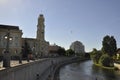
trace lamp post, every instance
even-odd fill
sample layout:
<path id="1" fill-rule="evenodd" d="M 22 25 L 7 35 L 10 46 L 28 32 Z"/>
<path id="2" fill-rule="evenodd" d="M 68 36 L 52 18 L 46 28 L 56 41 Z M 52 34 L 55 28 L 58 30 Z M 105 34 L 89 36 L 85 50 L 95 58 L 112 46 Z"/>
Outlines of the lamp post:
<path id="1" fill-rule="evenodd" d="M 12 37 L 10 37 L 10 34 L 9 29 L 8 31 L 4 38 L 6 39 L 6 48 L 3 55 L 3 67 L 10 67 L 10 59 L 9 46 L 9 41 L 13 40 L 12 39 Z"/>

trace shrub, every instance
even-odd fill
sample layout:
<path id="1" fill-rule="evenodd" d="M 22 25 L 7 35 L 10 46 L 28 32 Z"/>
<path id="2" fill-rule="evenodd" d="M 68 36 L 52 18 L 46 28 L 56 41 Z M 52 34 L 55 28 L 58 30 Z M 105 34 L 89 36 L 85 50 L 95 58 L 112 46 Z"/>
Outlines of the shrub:
<path id="1" fill-rule="evenodd" d="M 101 56 L 99 62 L 100 65 L 107 67 L 113 67 L 113 60 L 109 55 L 105 54 Z"/>
<path id="2" fill-rule="evenodd" d="M 94 63 L 97 64 L 99 63 L 99 60 L 102 54 L 101 51 L 96 51 L 98 50 L 94 49 L 93 50 L 90 54 L 90 56 Z"/>

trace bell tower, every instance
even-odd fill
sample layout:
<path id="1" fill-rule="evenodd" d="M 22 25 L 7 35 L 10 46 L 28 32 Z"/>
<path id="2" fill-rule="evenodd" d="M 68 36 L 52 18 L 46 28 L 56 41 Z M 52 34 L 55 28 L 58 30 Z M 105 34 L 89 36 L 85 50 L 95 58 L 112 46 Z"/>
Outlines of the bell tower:
<path id="1" fill-rule="evenodd" d="M 45 20 L 43 14 L 40 14 L 38 18 L 37 31 L 37 40 L 42 41 L 46 40 L 44 39 L 44 35 L 45 29 L 44 31 L 45 27 L 44 22 Z"/>
<path id="2" fill-rule="evenodd" d="M 44 22 L 45 20 L 43 14 L 40 14 L 38 18 L 37 29 L 37 34 L 36 38 L 37 42 L 36 41 L 37 45 L 36 43 L 36 48 L 38 55 L 39 56 L 40 56 L 44 55 L 45 51 L 45 45 L 46 43 L 44 35 L 45 31 L 45 27 Z"/>

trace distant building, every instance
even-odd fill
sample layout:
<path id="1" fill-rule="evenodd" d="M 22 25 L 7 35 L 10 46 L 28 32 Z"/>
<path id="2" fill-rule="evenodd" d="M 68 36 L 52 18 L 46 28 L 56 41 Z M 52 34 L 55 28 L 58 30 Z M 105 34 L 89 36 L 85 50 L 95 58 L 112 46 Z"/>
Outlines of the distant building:
<path id="1" fill-rule="evenodd" d="M 25 43 L 27 43 L 32 53 L 37 54 L 39 56 L 44 56 L 48 55 L 49 51 L 48 48 L 49 50 L 49 42 L 45 41 L 45 36 L 44 38 L 45 34 L 45 27 L 44 22 L 45 20 L 43 15 L 41 13 L 38 18 L 37 30 L 36 34 L 37 32 L 37 34 L 36 38 L 22 38 L 22 30 L 20 30 L 18 26 L 4 25 L 0 25 L 0 56 L 2 52 L 6 47 L 6 43 L 5 36 L 9 30 L 10 36 L 11 38 L 12 36 L 12 39 L 9 44 L 10 50 L 11 55 L 17 55 L 21 52 L 22 48 L 26 47 L 25 46 Z M 30 34 L 32 34 L 31 32 Z M 25 54 L 27 54 L 26 52 Z"/>
<path id="2" fill-rule="evenodd" d="M 118 48 L 116 52 L 117 58 L 118 59 L 120 59 L 120 48 Z"/>
<path id="3" fill-rule="evenodd" d="M 58 56 L 58 51 L 61 47 L 57 45 L 53 44 L 55 45 L 50 45 L 49 48 L 49 56 Z"/>
<path id="4" fill-rule="evenodd" d="M 70 46 L 70 50 L 71 49 L 76 53 L 85 53 L 84 45 L 79 41 L 77 41 L 73 42 Z"/>

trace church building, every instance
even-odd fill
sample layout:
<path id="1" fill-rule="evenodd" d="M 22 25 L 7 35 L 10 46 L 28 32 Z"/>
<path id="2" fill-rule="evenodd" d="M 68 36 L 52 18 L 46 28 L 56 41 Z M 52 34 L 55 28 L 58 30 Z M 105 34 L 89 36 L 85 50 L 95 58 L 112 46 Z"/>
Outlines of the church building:
<path id="1" fill-rule="evenodd" d="M 26 48 L 26 47 L 29 48 L 30 52 L 33 54 L 35 54 L 39 56 L 47 56 L 49 51 L 48 52 L 49 46 L 49 41 L 48 43 L 45 39 L 45 26 L 44 22 L 45 20 L 43 14 L 40 14 L 38 18 L 37 28 L 37 32 L 35 33 L 37 33 L 36 38 L 22 38 L 22 34 L 23 34 L 22 30 L 20 30 L 18 26 L 4 25 L 0 25 L 0 55 L 2 55 L 2 52 L 5 48 L 6 50 L 7 42 L 5 38 L 6 34 L 9 32 L 11 39 L 9 42 L 9 50 L 12 56 L 19 55 L 22 51 L 22 50 Z M 29 54 L 27 50 L 26 52 L 24 52 L 23 56 L 27 56 L 27 54 Z"/>

